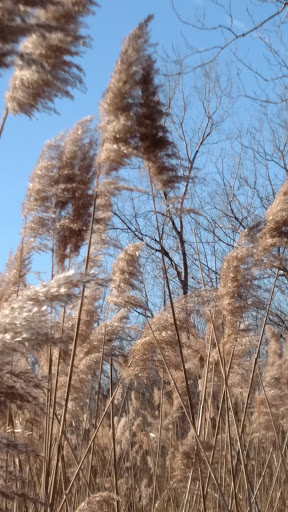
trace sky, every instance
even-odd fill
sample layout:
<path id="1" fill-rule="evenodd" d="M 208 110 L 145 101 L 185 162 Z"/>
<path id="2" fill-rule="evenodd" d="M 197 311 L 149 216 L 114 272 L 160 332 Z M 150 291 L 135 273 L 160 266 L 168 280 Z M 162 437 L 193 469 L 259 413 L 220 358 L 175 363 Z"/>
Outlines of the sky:
<path id="1" fill-rule="evenodd" d="M 180 23 L 170 0 L 99 0 L 101 4 L 95 15 L 87 20 L 88 30 L 92 37 L 92 46 L 80 60 L 86 75 L 86 93 L 74 91 L 74 100 L 59 100 L 54 104 L 60 115 L 40 113 L 32 120 L 24 116 L 8 117 L 0 143 L 0 172 L 1 178 L 0 201 L 0 238 L 1 242 L 0 261 L 0 271 L 3 271 L 10 249 L 15 250 L 20 240 L 19 236 L 22 224 L 21 205 L 25 196 L 28 179 L 36 163 L 44 143 L 64 130 L 71 129 L 78 120 L 91 114 L 97 116 L 99 102 L 106 88 L 115 63 L 119 55 L 123 38 L 142 20 L 149 14 L 155 14 L 151 27 L 151 40 L 158 44 L 157 53 L 171 52 L 172 47 L 180 52 L 184 50 L 183 33 L 188 38 L 191 33 L 191 28 Z M 174 0 L 174 5 L 185 19 L 189 19 L 207 0 Z M 12 71 L 0 75 L 0 108 L 2 112 L 5 106 L 4 97 Z M 240 31 L 250 24 L 244 10 L 237 12 L 237 1 L 234 24 Z M 213 43 L 213 34 L 198 33 L 196 45 L 206 47 Z M 215 22 L 228 21 L 224 11 L 222 15 L 218 13 Z M 249 54 L 249 45 L 244 41 L 244 51 Z M 213 12 L 209 12 L 213 20 Z"/>

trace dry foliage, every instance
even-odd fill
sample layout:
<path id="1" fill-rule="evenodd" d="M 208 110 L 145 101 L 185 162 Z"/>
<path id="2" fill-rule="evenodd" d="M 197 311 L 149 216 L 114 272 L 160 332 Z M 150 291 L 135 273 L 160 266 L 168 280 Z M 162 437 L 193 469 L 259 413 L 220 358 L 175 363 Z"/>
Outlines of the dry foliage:
<path id="1" fill-rule="evenodd" d="M 92 0 L 57 0 L 53 2 L 38 2 L 37 9 L 33 11 L 33 21 L 35 28 L 21 44 L 19 50 L 19 55 L 15 63 L 15 69 L 10 82 L 9 89 L 6 95 L 7 110 L 14 115 L 22 113 L 30 117 L 37 111 L 55 111 L 54 106 L 55 99 L 65 97 L 72 98 L 71 89 L 83 87 L 83 71 L 80 65 L 75 63 L 75 58 L 81 54 L 82 48 L 88 45 L 89 38 L 81 32 L 83 24 L 83 17 L 92 12 L 92 8 L 97 4 Z M 21 23 L 18 31 L 21 32 Z M 43 31 L 42 26 L 46 27 Z"/>
<path id="2" fill-rule="evenodd" d="M 126 184 L 119 171 L 135 158 L 142 163 L 155 206 L 159 197 L 154 195 L 154 187 L 161 189 L 165 199 L 171 188 L 176 194 L 179 181 L 174 161 L 175 150 L 164 122 L 164 108 L 159 99 L 149 35 L 150 16 L 136 28 L 126 40 L 101 106 L 100 149 L 97 156 L 97 141 L 91 118 L 80 120 L 68 134 L 62 134 L 46 144 L 31 176 L 23 209 L 24 223 L 22 241 L 15 254 L 10 256 L 0 286 L 0 452 L 0 507 L 7 512 L 62 511 L 160 511 L 284 511 L 287 507 L 287 454 L 288 354 L 283 342 L 283 332 L 271 325 L 274 286 L 285 263 L 287 240 L 287 181 L 266 214 L 265 222 L 247 230 L 223 261 L 219 288 L 200 289 L 176 298 L 171 290 L 163 252 L 161 284 L 170 301 L 153 311 L 143 274 L 145 243 L 129 243 L 119 252 L 119 240 L 112 239 L 109 229 L 114 213 L 113 206 L 123 191 L 142 194 Z M 34 14 L 37 22 L 67 25 L 67 33 L 56 29 L 45 36 L 33 33 L 21 46 L 22 60 L 17 62 L 7 99 L 9 111 L 31 114 L 35 109 L 48 108 L 57 95 L 67 95 L 68 87 L 81 83 L 79 72 L 65 57 L 78 55 L 83 39 L 79 34 L 80 18 L 92 7 L 92 2 L 67 0 L 40 7 Z M 32 256 L 37 252 L 51 254 L 51 275 L 48 281 L 33 285 L 31 280 Z M 3 4 L 13 18 L 9 1 Z M 9 47 L 17 41 L 11 36 Z M 271 272 L 275 279 L 271 289 Z M 36 5 L 26 1 L 27 8 Z"/>

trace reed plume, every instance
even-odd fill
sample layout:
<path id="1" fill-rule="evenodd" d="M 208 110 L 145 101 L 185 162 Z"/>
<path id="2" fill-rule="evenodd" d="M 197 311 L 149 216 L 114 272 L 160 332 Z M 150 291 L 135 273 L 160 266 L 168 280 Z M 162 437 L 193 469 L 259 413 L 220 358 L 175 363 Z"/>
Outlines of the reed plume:
<path id="1" fill-rule="evenodd" d="M 56 111 L 54 105 L 56 98 L 72 97 L 71 88 L 83 88 L 83 71 L 80 65 L 75 62 L 75 58 L 82 54 L 82 47 L 87 47 L 90 39 L 81 32 L 83 25 L 83 17 L 91 13 L 96 3 L 92 0 L 59 0 L 48 5 L 41 4 L 34 14 L 34 23 L 50 25 L 51 29 L 44 32 L 37 31 L 28 36 L 20 46 L 19 51 L 20 55 L 16 60 L 14 73 L 10 81 L 9 88 L 5 97 L 8 110 L 12 115 L 23 114 L 32 117 L 36 112 L 45 111 Z"/>
<path id="2" fill-rule="evenodd" d="M 268 262 L 271 261 L 272 251 L 273 249 L 277 249 L 287 247 L 288 209 L 287 211 L 288 182 L 286 181 L 280 189 L 269 209 L 267 211 L 265 217 L 265 223 L 262 231 L 260 235 L 258 244 L 259 246 L 259 255 L 267 258 L 270 253 L 270 261 L 268 257 Z M 274 250 L 274 259 L 277 259 L 277 255 Z"/>
<path id="3" fill-rule="evenodd" d="M 148 28 L 152 17 L 150 16 L 137 26 L 123 43 L 121 54 L 118 60 L 103 99 L 99 106 L 100 122 L 100 127 L 102 134 L 100 152 L 98 158 L 99 163 L 103 166 L 106 173 L 109 174 L 116 171 L 125 165 L 132 157 L 136 155 L 139 145 L 137 129 L 137 115 L 140 107 L 139 102 L 140 89 L 139 88 L 139 81 L 148 45 Z"/>
<path id="4" fill-rule="evenodd" d="M 23 234 L 36 243 L 36 248 L 40 250 L 52 250 L 55 255 L 56 262 L 60 271 L 64 268 L 65 260 L 77 257 L 82 246 L 86 239 L 90 220 L 93 196 L 93 187 L 95 176 L 95 164 L 96 141 L 92 125 L 92 117 L 78 121 L 68 135 L 62 134 L 45 144 L 37 164 L 31 176 L 23 209 L 23 214 L 27 219 Z"/>
<path id="5" fill-rule="evenodd" d="M 153 200 L 154 185 L 162 190 L 169 206 L 169 189 L 178 185 L 178 174 L 175 165 L 175 148 L 166 129 L 167 119 L 155 77 L 155 63 L 150 49 L 148 16 L 130 35 L 124 44 L 111 81 L 101 104 L 100 151 L 96 156 L 97 144 L 92 118 L 81 119 L 71 130 L 46 143 L 31 177 L 23 209 L 25 220 L 22 240 L 15 254 L 10 256 L 0 285 L 0 508 L 6 512 L 117 511 L 150 512 L 250 512 L 285 511 L 287 507 L 287 415 L 288 363 L 285 295 L 287 228 L 286 182 L 276 197 L 265 218 L 242 233 L 235 246 L 222 262 L 219 287 L 208 288 L 197 253 L 203 288 L 178 298 L 169 280 L 169 267 L 163 280 L 163 267 L 159 267 L 156 284 L 153 274 L 143 281 L 143 243 L 127 243 L 126 233 L 120 239 L 114 235 L 114 205 L 123 191 L 144 192 L 121 181 L 119 170 L 139 158 L 149 175 Z M 32 55 L 39 38 L 39 54 L 49 52 L 46 71 L 59 56 L 56 78 L 61 77 L 63 58 L 67 66 L 64 72 L 77 71 L 68 59 L 76 56 L 81 42 L 80 27 L 83 13 L 92 3 L 85 0 L 60 0 L 37 6 L 32 0 L 21 0 L 31 23 L 43 23 L 43 29 L 30 34 L 31 53 L 28 60 L 28 42 L 24 42 L 22 66 L 39 72 L 36 55 Z M 51 251 L 51 278 L 35 286 L 33 253 Z M 267 292 L 275 266 L 277 270 L 269 301 Z M 30 115 L 42 105 L 37 99 L 26 112 Z M 171 217 L 163 217 L 163 229 L 178 211 L 170 208 Z M 88 240 L 88 254 L 83 271 L 83 247 Z M 142 226 L 143 219 L 135 207 L 135 224 Z M 170 295 L 169 305 L 157 310 L 166 300 L 167 287 Z M 43 90 L 43 105 L 48 108 L 48 92 Z M 152 245 L 157 239 L 151 228 L 148 233 Z M 158 243 L 164 243 L 160 227 L 158 222 Z M 59 31 L 60 18 L 68 28 Z M 70 57 L 62 52 L 72 48 Z M 205 271 L 211 264 L 207 255 Z M 52 29 L 44 33 L 44 23 Z M 154 200 L 156 220 L 159 214 Z M 58 43 L 60 53 L 53 53 Z M 112 256 L 118 254 L 112 266 Z"/>
<path id="6" fill-rule="evenodd" d="M 64 134 L 46 143 L 43 148 L 37 163 L 31 175 L 28 186 L 25 200 L 23 206 L 23 216 L 28 220 L 23 229 L 25 237 L 32 240 L 35 249 L 46 251 L 51 249 L 51 243 L 52 235 L 55 230 L 55 198 L 54 194 L 55 188 L 55 178 L 61 151 Z"/>
<path id="7" fill-rule="evenodd" d="M 16 250 L 15 255 L 11 252 L 7 261 L 5 272 L 2 277 L 0 297 L 0 305 L 5 302 L 13 296 L 18 296 L 19 292 L 27 287 L 28 285 L 27 277 L 31 269 L 32 261 L 32 243 L 22 240 Z"/>
<path id="8" fill-rule="evenodd" d="M 0 68 L 7 68 L 12 65 L 16 55 L 18 54 L 18 45 L 21 39 L 32 32 L 40 29 L 34 22 L 33 16 L 35 8 L 46 8 L 48 3 L 47 1 L 35 0 L 25 0 L 14 2 L 10 0 L 3 0 L 0 5 Z"/>
<path id="9" fill-rule="evenodd" d="M 93 512 L 97 509 L 99 512 L 106 511 L 108 507 L 115 504 L 115 501 L 119 500 L 119 497 L 112 493 L 106 492 L 102 492 L 91 496 L 83 503 L 78 507 L 77 512 Z"/>
<path id="10" fill-rule="evenodd" d="M 143 245 L 142 243 L 136 243 L 134 244 L 129 244 L 119 255 L 113 265 L 110 289 L 111 293 L 107 300 L 108 302 L 121 308 L 135 308 L 146 309 L 145 303 L 144 303 L 142 298 L 136 295 L 131 293 L 131 291 L 141 292 L 140 278 L 141 272 L 139 258 L 141 249 Z"/>
<path id="11" fill-rule="evenodd" d="M 149 51 L 151 47 L 149 40 L 149 25 L 153 16 L 149 16 L 135 28 L 123 43 L 121 54 L 117 62 L 109 84 L 100 106 L 100 114 L 101 146 L 98 161 L 103 167 L 106 174 L 110 174 L 125 166 L 131 158 L 139 158 L 143 160 L 147 168 L 158 186 L 163 189 L 175 186 L 178 180 L 176 167 L 174 163 L 175 155 L 175 148 L 170 138 L 165 122 L 166 115 L 164 107 L 159 98 L 159 88 L 156 83 L 155 61 Z"/>
<path id="12" fill-rule="evenodd" d="M 193 484 L 194 492 L 197 492 L 197 488 L 199 484 L 199 469 L 201 472 L 203 478 L 207 479 L 207 467 L 204 462 L 203 457 L 197 445 L 193 432 L 189 432 L 186 438 L 182 442 L 173 465 L 173 486 L 180 486 L 185 489 L 187 486 L 191 472 L 193 476 L 192 480 Z M 212 450 L 212 444 L 206 441 L 205 446 L 205 450 L 208 455 Z"/>
<path id="13" fill-rule="evenodd" d="M 66 259 L 77 256 L 85 240 L 88 232 L 90 221 L 93 196 L 93 186 L 96 172 L 95 167 L 96 150 L 97 146 L 95 134 L 93 132 L 92 117 L 78 121 L 64 139 L 59 161 L 57 175 L 55 178 L 55 185 L 58 193 L 55 201 L 56 219 L 55 250 L 57 263 L 60 269 L 63 268 Z"/>

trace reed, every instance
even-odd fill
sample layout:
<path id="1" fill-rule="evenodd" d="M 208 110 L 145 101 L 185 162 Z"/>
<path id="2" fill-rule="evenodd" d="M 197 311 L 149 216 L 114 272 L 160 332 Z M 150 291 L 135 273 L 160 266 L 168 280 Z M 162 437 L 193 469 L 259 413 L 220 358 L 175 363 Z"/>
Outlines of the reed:
<path id="1" fill-rule="evenodd" d="M 152 19 L 149 15 L 127 38 L 100 107 L 100 124 L 96 130 L 91 117 L 80 120 L 68 133 L 63 133 L 46 143 L 30 179 L 23 209 L 24 222 L 21 243 L 15 254 L 10 256 L 0 282 L 0 451 L 0 508 L 6 512 L 75 511 L 228 512 L 285 511 L 288 498 L 287 350 L 283 341 L 283 331 L 272 323 L 280 276 L 286 263 L 287 229 L 287 181 L 281 188 L 262 222 L 244 233 L 222 263 L 219 286 L 213 290 L 207 285 L 195 230 L 195 247 L 201 287 L 177 297 L 169 271 L 170 260 L 162 240 L 166 219 L 162 214 L 161 205 L 177 194 L 182 183 L 176 160 L 177 150 L 168 129 L 166 109 L 161 99 L 149 30 Z M 81 84 L 78 68 L 62 68 L 65 51 L 55 54 L 55 36 L 75 57 L 82 38 L 78 34 L 79 18 L 90 11 L 93 2 L 60 0 L 47 5 L 33 6 L 36 22 L 56 23 L 67 19 L 68 32 L 52 32 L 39 42 L 34 34 L 22 43 L 21 54 L 31 53 L 31 59 L 20 63 L 18 59 L 7 98 L 8 112 L 32 114 L 34 110 L 50 108 L 54 95 L 67 96 L 66 86 Z M 158 244 L 161 259 L 159 278 L 165 301 L 157 297 L 150 282 L 146 282 L 147 248 L 139 238 L 111 237 L 115 202 L 125 193 L 147 196 L 147 192 L 128 183 L 127 173 L 135 173 L 135 161 L 143 168 L 156 227 L 152 241 Z M 31 285 L 34 253 L 49 254 L 51 263 L 50 280 Z M 38 80 L 35 50 L 43 55 L 43 65 L 53 66 L 52 83 L 43 88 Z M 13 38 L 7 44 L 13 53 L 17 40 Z M 64 89 L 57 87 L 65 75 Z M 32 68 L 26 77 L 28 61 Z"/>

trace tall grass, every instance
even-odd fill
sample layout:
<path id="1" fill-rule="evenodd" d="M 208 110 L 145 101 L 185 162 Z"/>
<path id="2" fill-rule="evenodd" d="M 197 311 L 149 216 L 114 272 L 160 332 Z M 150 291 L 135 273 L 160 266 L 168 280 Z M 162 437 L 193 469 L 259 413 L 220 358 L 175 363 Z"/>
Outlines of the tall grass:
<path id="1" fill-rule="evenodd" d="M 1 356 L 0 379 L 0 494 L 1 510 L 10 511 L 156 511 L 182 512 L 195 511 L 285 511 L 288 497 L 287 353 L 279 332 L 270 318 L 281 272 L 285 266 L 287 237 L 287 182 L 283 186 L 262 222 L 243 232 L 236 246 L 223 261 L 219 289 L 209 289 L 205 282 L 196 233 L 195 238 L 202 289 L 175 298 L 169 279 L 158 205 L 162 194 L 177 194 L 181 179 L 175 160 L 176 151 L 166 125 L 165 109 L 159 98 L 155 67 L 149 41 L 150 16 L 136 28 L 126 40 L 100 108 L 100 140 L 98 145 L 91 117 L 83 119 L 67 134 L 62 134 L 46 144 L 31 176 L 23 210 L 25 220 L 21 243 L 16 253 L 10 257 L 1 280 L 0 299 L 0 344 Z M 144 192 L 129 186 L 120 171 L 135 159 L 143 163 L 152 200 L 158 242 L 161 249 L 162 283 L 169 300 L 163 308 L 152 312 L 142 271 L 144 243 L 130 243 L 119 253 L 119 240 L 112 239 L 109 229 L 114 203 L 124 190 L 139 194 Z M 51 258 L 50 280 L 33 287 L 29 280 L 34 252 L 47 252 Z"/>

